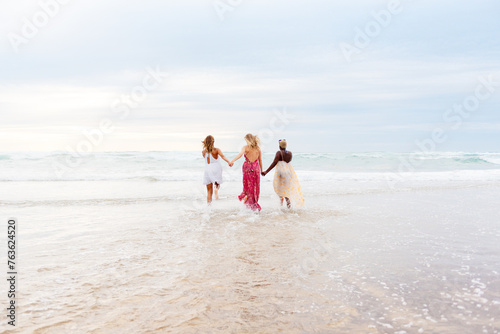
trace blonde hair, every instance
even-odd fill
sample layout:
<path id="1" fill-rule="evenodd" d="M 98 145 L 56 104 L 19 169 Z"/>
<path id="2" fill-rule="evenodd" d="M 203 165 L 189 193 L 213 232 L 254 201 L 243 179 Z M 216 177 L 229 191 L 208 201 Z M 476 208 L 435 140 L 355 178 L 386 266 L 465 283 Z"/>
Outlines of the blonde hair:
<path id="1" fill-rule="evenodd" d="M 203 145 L 203 149 L 207 151 L 208 153 L 212 153 L 213 147 L 214 149 L 214 144 L 215 140 L 213 136 L 209 135 L 204 139 L 206 140 L 202 141 Z"/>
<path id="2" fill-rule="evenodd" d="M 244 139 L 245 139 L 249 147 L 253 149 L 259 148 L 260 143 L 260 139 L 255 135 L 253 135 L 249 133 L 250 134 L 245 135 Z"/>

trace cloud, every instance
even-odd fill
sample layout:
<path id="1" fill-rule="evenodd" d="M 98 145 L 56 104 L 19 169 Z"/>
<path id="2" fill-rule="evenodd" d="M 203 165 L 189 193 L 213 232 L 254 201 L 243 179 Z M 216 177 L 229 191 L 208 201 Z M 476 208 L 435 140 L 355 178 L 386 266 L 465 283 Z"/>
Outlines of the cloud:
<path id="1" fill-rule="evenodd" d="M 182 147 L 186 149 L 197 149 L 199 136 L 215 132 L 228 145 L 239 140 L 241 133 L 258 132 L 268 127 L 274 108 L 286 107 L 298 117 L 275 137 L 293 135 L 302 150 L 396 149 L 395 142 L 401 142 L 399 149 L 406 148 L 431 125 L 441 123 L 444 111 L 474 92 L 479 77 L 493 73 L 499 68 L 500 42 L 496 33 L 500 28 L 500 23 L 494 16 L 500 6 L 492 0 L 474 4 L 462 2 L 401 1 L 403 10 L 348 64 L 339 47 L 340 42 L 353 43 L 357 28 L 364 29 L 367 23 L 374 20 L 373 13 L 385 9 L 389 1 L 326 1 L 296 2 L 255 0 L 242 2 L 221 21 L 210 0 L 132 2 L 89 0 L 85 2 L 69 2 L 16 54 L 5 37 L 1 45 L 0 62 L 9 66 L 4 68 L 0 78 L 1 150 L 31 148 L 30 142 L 44 150 L 61 149 L 67 141 L 78 141 L 82 128 L 92 128 L 104 117 L 116 117 L 109 106 L 119 96 L 127 94 L 141 82 L 147 66 L 159 66 L 170 74 L 162 86 L 149 93 L 147 99 L 125 119 L 116 119 L 116 131 L 100 149 L 115 150 Z M 0 35 L 20 31 L 24 17 L 30 19 L 40 8 L 39 2 L 5 2 L 0 5 Z M 472 125 L 494 123 L 499 102 L 495 97 L 486 102 L 462 131 L 483 131 L 485 127 Z M 330 144 L 339 134 L 348 138 L 320 148 L 311 138 L 320 137 Z M 13 130 L 22 131 L 24 139 L 12 145 Z M 478 138 L 477 147 L 491 145 Z M 156 144 L 167 137 L 170 145 Z M 389 133 L 375 140 L 373 135 Z"/>

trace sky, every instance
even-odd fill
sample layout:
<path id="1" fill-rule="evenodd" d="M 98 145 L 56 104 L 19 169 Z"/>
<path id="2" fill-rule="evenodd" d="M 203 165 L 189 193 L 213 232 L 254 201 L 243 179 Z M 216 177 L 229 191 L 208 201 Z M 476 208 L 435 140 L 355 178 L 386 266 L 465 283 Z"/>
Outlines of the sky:
<path id="1" fill-rule="evenodd" d="M 301 152 L 394 151 L 398 152 L 437 151 L 500 152 L 500 2 L 493 0 L 465 1 L 431 0 L 352 0 L 348 1 L 294 0 L 164 0 L 128 1 L 64 0 L 14 1 L 0 0 L 0 151 L 141 151 L 200 150 L 203 138 L 211 133 L 222 151 L 239 151 L 246 133 L 259 134 L 265 151 L 275 151 L 279 139 L 287 139 L 291 150 Z"/>

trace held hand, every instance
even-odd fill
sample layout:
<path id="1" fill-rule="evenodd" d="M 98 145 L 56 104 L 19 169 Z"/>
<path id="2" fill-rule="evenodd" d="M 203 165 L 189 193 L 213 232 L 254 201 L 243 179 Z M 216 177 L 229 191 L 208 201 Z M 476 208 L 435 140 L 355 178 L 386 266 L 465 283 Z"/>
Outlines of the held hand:
<path id="1" fill-rule="evenodd" d="M 229 167 L 231 167 L 235 164 L 233 162 L 228 162 Z"/>
<path id="2" fill-rule="evenodd" d="M 262 177 L 263 176 L 266 176 L 266 173 L 265 172 L 261 172 Z"/>

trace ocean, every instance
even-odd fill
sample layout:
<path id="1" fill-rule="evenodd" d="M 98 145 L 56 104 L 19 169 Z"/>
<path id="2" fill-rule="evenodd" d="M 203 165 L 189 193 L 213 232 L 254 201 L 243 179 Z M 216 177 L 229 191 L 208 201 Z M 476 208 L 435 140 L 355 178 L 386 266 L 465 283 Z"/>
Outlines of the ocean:
<path id="1" fill-rule="evenodd" d="M 293 161 L 305 198 L 305 207 L 289 210 L 281 206 L 272 186 L 273 171 L 261 179 L 260 214 L 248 210 L 236 199 L 242 189 L 241 159 L 231 168 L 222 160 L 224 181 L 220 190 L 220 199 L 207 207 L 205 187 L 202 183 L 204 162 L 200 152 L 113 152 L 88 154 L 82 158 L 63 152 L 0 152 L 0 208 L 5 226 L 9 217 L 17 218 L 18 273 L 16 333 L 329 333 L 500 333 L 500 211 L 497 204 L 500 191 L 500 153 L 437 152 L 433 153 L 294 153 Z M 7 262 L 7 228 L 2 234 L 2 264 Z M 0 285 L 0 300 L 7 306 L 7 281 Z M 264 168 L 272 163 L 274 151 L 263 155 Z M 11 329 L 3 316 L 0 331 Z M 223 152 L 231 159 L 236 152 Z"/>
<path id="2" fill-rule="evenodd" d="M 176 181 L 199 181 L 203 172 L 203 160 L 200 152 L 123 152 L 86 154 L 83 157 L 62 152 L 40 153 L 0 153 L 0 166 L 1 170 L 0 181 L 84 181 L 117 180 Z M 500 167 L 500 153 L 466 153 L 462 152 L 412 153 L 366 152 L 368 153 L 295 153 L 293 165 L 304 181 L 359 179 L 371 180 L 384 179 L 388 176 L 383 173 L 398 173 L 402 174 L 416 172 L 412 176 L 420 179 L 433 180 L 460 179 L 465 180 L 498 179 Z M 225 168 L 225 174 L 227 181 L 239 181 L 240 174 L 234 169 Z M 274 152 L 262 155 L 266 168 L 272 161 L 274 156 Z M 231 158 L 238 153 L 225 152 Z M 226 168 L 226 163 L 222 161 Z"/>

